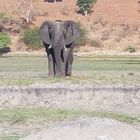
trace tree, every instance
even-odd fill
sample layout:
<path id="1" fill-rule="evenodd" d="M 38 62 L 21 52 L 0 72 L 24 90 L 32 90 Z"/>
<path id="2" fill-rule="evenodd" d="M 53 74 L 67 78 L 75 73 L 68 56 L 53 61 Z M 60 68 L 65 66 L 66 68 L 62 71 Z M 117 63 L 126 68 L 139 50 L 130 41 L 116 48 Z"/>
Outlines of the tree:
<path id="1" fill-rule="evenodd" d="M 17 13 L 21 15 L 21 16 L 25 21 L 28 26 L 30 22 L 33 18 L 34 14 L 34 10 L 35 6 L 34 8 L 33 3 L 35 0 L 20 0 L 20 2 L 18 4 L 18 9 Z"/>
<path id="2" fill-rule="evenodd" d="M 77 5 L 79 8 L 78 12 L 82 14 L 87 15 L 89 13 L 90 13 L 94 3 L 97 1 L 95 0 L 77 0 Z"/>

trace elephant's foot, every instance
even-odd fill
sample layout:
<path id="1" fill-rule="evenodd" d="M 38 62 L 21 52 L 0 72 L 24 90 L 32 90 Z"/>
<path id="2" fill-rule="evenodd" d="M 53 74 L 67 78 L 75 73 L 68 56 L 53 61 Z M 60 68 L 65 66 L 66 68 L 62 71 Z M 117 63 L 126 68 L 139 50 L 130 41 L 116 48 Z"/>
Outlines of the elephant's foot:
<path id="1" fill-rule="evenodd" d="M 50 78 L 55 76 L 53 75 L 48 74 L 49 79 Z"/>
<path id="2" fill-rule="evenodd" d="M 48 77 L 54 77 L 54 73 L 48 73 Z"/>
<path id="3" fill-rule="evenodd" d="M 65 74 L 63 73 L 57 73 L 53 76 L 58 77 L 65 77 Z"/>
<path id="4" fill-rule="evenodd" d="M 71 73 L 67 73 L 66 76 L 71 76 Z"/>

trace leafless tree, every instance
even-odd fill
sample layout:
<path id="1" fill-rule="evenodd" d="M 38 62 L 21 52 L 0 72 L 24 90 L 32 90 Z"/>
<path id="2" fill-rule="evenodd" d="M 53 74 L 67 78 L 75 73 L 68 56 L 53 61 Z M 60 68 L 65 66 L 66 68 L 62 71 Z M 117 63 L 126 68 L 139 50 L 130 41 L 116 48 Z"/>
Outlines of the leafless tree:
<path id="1" fill-rule="evenodd" d="M 34 10 L 35 8 L 33 4 L 35 0 L 20 0 L 18 3 L 18 8 L 17 13 L 20 14 L 20 15 L 25 21 L 27 25 L 28 25 L 33 18 L 34 14 Z"/>

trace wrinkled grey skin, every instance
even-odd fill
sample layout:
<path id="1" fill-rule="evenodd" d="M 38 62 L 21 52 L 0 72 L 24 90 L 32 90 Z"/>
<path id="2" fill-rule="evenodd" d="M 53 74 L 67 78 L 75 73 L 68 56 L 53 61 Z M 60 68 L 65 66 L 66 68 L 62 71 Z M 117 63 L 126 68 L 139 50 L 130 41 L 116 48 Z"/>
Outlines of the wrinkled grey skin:
<path id="1" fill-rule="evenodd" d="M 48 58 L 48 75 L 51 76 L 55 76 L 59 77 L 66 76 L 71 76 L 72 71 L 73 55 L 74 44 L 73 41 L 80 36 L 80 32 L 78 26 L 75 22 L 71 21 L 56 21 L 52 22 L 48 21 L 49 22 L 44 22 L 41 26 L 39 31 L 39 35 L 45 46 Z"/>

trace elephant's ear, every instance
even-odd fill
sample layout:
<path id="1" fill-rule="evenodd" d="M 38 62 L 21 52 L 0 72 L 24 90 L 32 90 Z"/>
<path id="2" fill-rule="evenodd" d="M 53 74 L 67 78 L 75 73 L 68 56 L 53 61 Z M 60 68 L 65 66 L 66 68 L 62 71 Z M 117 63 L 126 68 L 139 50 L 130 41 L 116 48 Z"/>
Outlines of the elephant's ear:
<path id="1" fill-rule="evenodd" d="M 40 27 L 39 31 L 39 35 L 42 41 L 48 44 L 51 44 L 50 35 L 49 34 L 49 30 L 51 22 L 47 21 L 48 22 L 43 22 L 41 26 Z"/>
<path id="2" fill-rule="evenodd" d="M 67 45 L 71 43 L 75 40 L 80 36 L 80 30 L 78 24 L 74 23 L 76 22 L 70 21 L 66 21 L 64 22 L 66 29 L 66 36 L 65 45 Z"/>

